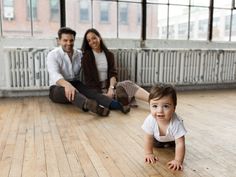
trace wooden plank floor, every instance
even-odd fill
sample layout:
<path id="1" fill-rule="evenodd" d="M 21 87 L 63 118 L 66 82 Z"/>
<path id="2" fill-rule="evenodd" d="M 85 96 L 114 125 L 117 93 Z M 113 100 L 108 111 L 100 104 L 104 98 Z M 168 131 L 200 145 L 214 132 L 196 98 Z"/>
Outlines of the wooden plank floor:
<path id="1" fill-rule="evenodd" d="M 155 153 L 159 155 L 160 161 L 154 165 L 145 164 L 143 157 L 143 132 L 140 128 L 145 118 L 149 112 L 147 103 L 139 102 L 139 108 L 133 108 L 128 115 L 124 115 L 120 112 L 113 110 L 108 118 L 100 118 L 88 113 L 84 113 L 78 109 L 70 105 L 53 104 L 47 97 L 19 98 L 0 98 L 0 176 L 5 177 L 122 177 L 197 177 L 236 177 L 236 90 L 217 90 L 213 91 L 205 91 L 183 92 L 178 93 L 178 98 L 177 113 L 182 116 L 186 127 L 188 131 L 186 138 L 186 155 L 183 172 L 172 172 L 167 169 L 166 163 L 173 158 L 175 152 L 171 149 L 156 149 Z"/>

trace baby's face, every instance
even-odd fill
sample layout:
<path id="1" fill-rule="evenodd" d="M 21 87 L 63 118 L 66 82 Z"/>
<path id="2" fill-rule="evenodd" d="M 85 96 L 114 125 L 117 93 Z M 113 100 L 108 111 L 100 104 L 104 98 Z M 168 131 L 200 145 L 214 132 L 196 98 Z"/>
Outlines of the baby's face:
<path id="1" fill-rule="evenodd" d="M 169 96 L 165 96 L 160 99 L 154 99 L 150 100 L 150 108 L 152 116 L 158 121 L 168 122 L 170 121 L 172 117 L 174 112 L 175 112 L 175 107 L 173 103 L 173 99 Z"/>

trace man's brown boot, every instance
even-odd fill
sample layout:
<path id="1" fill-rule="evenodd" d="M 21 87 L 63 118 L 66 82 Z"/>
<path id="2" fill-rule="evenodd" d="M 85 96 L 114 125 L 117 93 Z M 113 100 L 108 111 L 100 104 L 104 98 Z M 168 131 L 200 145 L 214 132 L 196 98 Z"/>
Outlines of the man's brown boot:
<path id="1" fill-rule="evenodd" d="M 95 100 L 87 99 L 85 105 L 86 103 L 85 108 L 87 109 L 94 113 L 99 114 L 97 115 L 105 117 L 109 115 L 110 111 L 109 109 L 100 105 L 98 105 L 98 104 Z"/>

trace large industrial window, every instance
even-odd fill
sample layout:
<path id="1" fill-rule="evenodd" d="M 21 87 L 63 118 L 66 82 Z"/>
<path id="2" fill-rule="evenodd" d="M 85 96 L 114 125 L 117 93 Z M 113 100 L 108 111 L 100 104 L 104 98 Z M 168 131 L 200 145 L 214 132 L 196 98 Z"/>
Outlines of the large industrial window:
<path id="1" fill-rule="evenodd" d="M 147 0 L 144 8 L 142 8 L 143 3 L 142 0 L 65 0 L 66 13 L 65 17 L 66 25 L 74 29 L 78 32 L 78 37 L 82 37 L 87 29 L 93 27 L 98 29 L 105 38 L 119 38 L 142 39 L 141 31 L 146 31 L 146 39 L 160 39 L 183 40 L 208 40 L 210 30 L 212 35 L 210 40 L 217 41 L 236 41 L 236 32 L 235 5 L 234 0 L 214 0 L 213 18 L 209 18 L 211 11 L 210 5 L 213 0 Z M 62 0 L 26 0 L 22 1 L 10 0 L 1 0 L 0 6 L 1 16 L 1 36 L 51 36 L 60 26 L 59 22 L 60 16 L 60 9 L 59 5 Z M 146 14 L 143 14 L 143 9 L 145 9 Z M 144 20 L 145 24 L 142 23 Z"/>

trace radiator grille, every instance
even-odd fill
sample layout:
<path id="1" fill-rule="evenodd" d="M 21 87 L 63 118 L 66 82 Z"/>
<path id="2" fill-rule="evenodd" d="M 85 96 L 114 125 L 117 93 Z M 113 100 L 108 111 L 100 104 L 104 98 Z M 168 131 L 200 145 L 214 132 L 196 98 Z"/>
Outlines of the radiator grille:
<path id="1" fill-rule="evenodd" d="M 210 84 L 225 83 L 236 82 L 236 52 L 232 51 L 208 50 L 139 50 L 137 56 L 137 84 L 144 86 L 148 86 L 152 85 L 156 83 L 172 83 L 180 85 Z"/>
<path id="2" fill-rule="evenodd" d="M 45 63 L 46 56 L 49 50 L 45 49 L 8 49 L 7 52 L 7 60 L 8 72 L 7 83 L 8 87 L 18 89 L 47 89 L 49 85 L 49 78 L 46 67 L 46 61 Z"/>
<path id="3" fill-rule="evenodd" d="M 136 72 L 135 73 L 136 65 L 136 50 L 131 50 L 125 49 L 121 50 L 121 49 L 119 50 L 112 50 L 112 51 L 114 54 L 116 62 L 116 64 L 118 72 L 118 80 L 121 81 L 126 80 L 130 80 L 135 81 L 136 77 L 135 78 Z"/>

